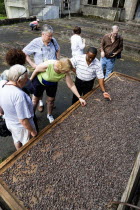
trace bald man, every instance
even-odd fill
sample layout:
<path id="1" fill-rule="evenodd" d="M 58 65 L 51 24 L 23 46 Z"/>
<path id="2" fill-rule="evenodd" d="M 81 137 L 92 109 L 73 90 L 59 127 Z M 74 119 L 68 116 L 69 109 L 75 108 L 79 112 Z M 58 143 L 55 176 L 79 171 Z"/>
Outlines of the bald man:
<path id="1" fill-rule="evenodd" d="M 102 38 L 101 45 L 101 57 L 100 61 L 103 69 L 105 78 L 106 78 L 110 75 L 109 74 L 113 72 L 113 70 L 115 63 L 116 58 L 120 58 L 121 52 L 123 49 L 123 38 L 118 34 L 119 30 L 119 27 L 115 25 L 111 27 L 113 28 L 112 29 L 111 33 L 107 34 Z"/>

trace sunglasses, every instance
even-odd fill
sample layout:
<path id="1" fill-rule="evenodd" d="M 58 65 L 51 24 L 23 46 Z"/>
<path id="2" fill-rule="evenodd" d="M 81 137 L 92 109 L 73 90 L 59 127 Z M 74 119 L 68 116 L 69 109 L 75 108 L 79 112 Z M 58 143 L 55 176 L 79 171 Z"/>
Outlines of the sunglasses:
<path id="1" fill-rule="evenodd" d="M 28 72 L 26 68 L 25 72 L 24 72 L 17 78 L 17 82 L 19 78 L 23 75 Z"/>

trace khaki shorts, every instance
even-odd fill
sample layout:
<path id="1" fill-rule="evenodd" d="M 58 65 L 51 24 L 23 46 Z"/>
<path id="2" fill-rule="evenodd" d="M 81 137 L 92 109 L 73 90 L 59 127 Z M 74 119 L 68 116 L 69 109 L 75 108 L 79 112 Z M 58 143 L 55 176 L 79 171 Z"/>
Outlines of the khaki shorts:
<path id="1" fill-rule="evenodd" d="M 12 137 L 15 144 L 16 143 L 21 142 L 22 144 L 23 145 L 27 143 L 29 141 L 30 137 L 30 132 L 26 129 L 23 127 L 18 127 L 18 128 L 14 126 L 9 124 L 10 123 L 6 123 L 8 130 L 12 133 Z"/>

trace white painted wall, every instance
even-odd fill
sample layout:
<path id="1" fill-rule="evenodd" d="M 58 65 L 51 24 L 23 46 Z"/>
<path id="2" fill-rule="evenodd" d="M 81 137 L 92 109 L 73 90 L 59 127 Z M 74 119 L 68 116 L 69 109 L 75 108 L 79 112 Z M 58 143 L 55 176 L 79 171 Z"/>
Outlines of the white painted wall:
<path id="1" fill-rule="evenodd" d="M 29 17 L 29 11 L 28 4 L 28 0 L 6 0 L 4 1 L 7 15 L 8 18 L 14 18 L 25 17 Z"/>

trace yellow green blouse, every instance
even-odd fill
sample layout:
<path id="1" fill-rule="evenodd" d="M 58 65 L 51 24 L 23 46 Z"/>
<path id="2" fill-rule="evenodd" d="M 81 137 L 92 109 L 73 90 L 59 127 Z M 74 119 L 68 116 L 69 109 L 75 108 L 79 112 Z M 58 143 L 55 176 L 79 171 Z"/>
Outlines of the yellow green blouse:
<path id="1" fill-rule="evenodd" d="M 48 67 L 45 72 L 42 72 L 37 75 L 38 79 L 43 86 L 45 84 L 42 83 L 42 79 L 46 80 L 44 81 L 53 82 L 57 82 L 66 76 L 66 74 L 64 73 L 59 73 L 59 74 L 54 71 L 54 65 L 53 64 L 49 64 Z"/>

